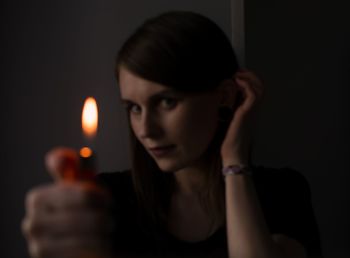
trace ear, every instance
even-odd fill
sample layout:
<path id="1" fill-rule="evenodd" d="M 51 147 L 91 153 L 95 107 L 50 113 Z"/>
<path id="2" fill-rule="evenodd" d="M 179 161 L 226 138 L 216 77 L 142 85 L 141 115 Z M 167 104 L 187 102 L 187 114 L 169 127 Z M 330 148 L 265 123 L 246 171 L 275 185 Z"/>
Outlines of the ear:
<path id="1" fill-rule="evenodd" d="M 224 106 L 233 107 L 235 103 L 237 92 L 237 86 L 234 80 L 232 79 L 224 79 L 219 86 L 220 101 L 220 105 Z"/>

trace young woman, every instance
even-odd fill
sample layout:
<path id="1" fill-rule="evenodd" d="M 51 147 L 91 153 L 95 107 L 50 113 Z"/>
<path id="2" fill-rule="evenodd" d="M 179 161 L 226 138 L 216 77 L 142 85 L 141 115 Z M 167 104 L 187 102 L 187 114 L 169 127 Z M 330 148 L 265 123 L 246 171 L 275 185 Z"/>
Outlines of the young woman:
<path id="1" fill-rule="evenodd" d="M 74 184 L 60 183 L 34 189 L 27 196 L 27 214 L 23 222 L 23 230 L 27 238 L 30 253 L 34 257 L 127 257 L 195 257 L 288 258 L 321 257 L 318 232 L 311 206 L 309 187 L 302 175 L 290 169 L 270 169 L 253 166 L 249 160 L 250 146 L 249 138 L 255 109 L 263 91 L 261 81 L 251 72 L 239 69 L 234 52 L 228 39 L 218 26 L 206 17 L 192 12 L 168 12 L 147 21 L 126 41 L 118 54 L 116 72 L 121 98 L 126 105 L 130 129 L 132 169 L 119 173 L 99 174 L 95 182 L 100 186 L 88 187 L 86 183 Z M 48 169 L 58 178 L 66 169 L 79 170 L 77 154 L 73 150 L 58 148 L 49 153 L 47 160 Z"/>

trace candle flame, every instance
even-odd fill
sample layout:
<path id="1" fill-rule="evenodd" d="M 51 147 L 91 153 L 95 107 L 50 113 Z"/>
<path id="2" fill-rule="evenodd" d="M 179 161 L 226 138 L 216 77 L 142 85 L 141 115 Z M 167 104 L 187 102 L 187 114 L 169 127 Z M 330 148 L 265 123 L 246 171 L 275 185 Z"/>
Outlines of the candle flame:
<path id="1" fill-rule="evenodd" d="M 85 101 L 82 114 L 82 127 L 84 134 L 88 137 L 94 137 L 97 131 L 98 121 L 98 111 L 96 102 L 94 98 L 90 97 L 85 100 Z"/>

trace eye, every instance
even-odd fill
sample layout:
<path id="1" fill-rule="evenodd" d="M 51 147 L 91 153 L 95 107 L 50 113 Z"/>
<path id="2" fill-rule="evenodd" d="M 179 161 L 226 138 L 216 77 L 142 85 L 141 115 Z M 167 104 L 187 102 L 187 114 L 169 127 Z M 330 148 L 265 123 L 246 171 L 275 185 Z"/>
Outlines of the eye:
<path id="1" fill-rule="evenodd" d="M 137 114 L 141 112 L 141 108 L 137 105 L 133 104 L 127 104 L 126 107 L 126 111 L 127 109 L 128 113 L 132 113 Z"/>
<path id="2" fill-rule="evenodd" d="M 161 105 L 166 108 L 169 109 L 174 108 L 177 104 L 178 101 L 176 100 L 178 99 L 166 97 L 164 98 L 162 98 L 161 101 Z"/>

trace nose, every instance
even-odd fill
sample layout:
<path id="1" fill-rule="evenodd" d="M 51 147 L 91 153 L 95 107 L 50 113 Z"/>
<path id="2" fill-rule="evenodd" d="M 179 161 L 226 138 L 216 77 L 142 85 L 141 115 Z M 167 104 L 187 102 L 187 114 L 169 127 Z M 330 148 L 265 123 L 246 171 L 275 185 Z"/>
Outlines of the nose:
<path id="1" fill-rule="evenodd" d="M 141 116 L 140 120 L 138 122 L 138 136 L 142 139 L 150 138 L 154 139 L 159 137 L 161 134 L 161 129 L 160 122 L 156 115 L 154 113 L 147 111 L 145 111 Z"/>

